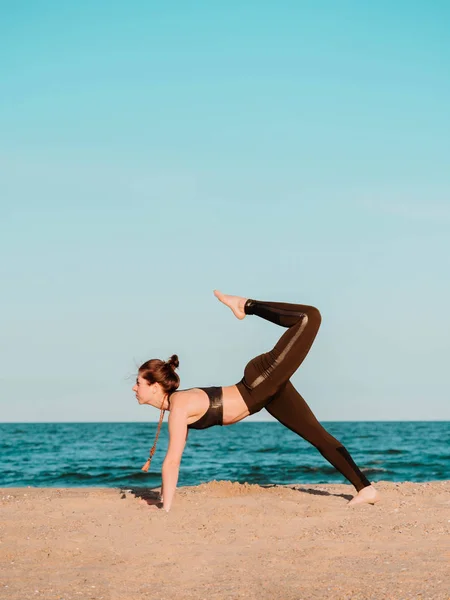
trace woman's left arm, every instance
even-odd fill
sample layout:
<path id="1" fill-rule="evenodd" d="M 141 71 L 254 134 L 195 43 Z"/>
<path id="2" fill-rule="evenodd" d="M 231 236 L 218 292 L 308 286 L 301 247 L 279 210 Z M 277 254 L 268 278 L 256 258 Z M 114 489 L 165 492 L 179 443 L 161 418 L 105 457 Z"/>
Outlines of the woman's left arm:
<path id="1" fill-rule="evenodd" d="M 169 437 L 169 446 L 162 467 L 163 510 L 170 511 L 177 484 L 182 455 L 185 447 L 187 436 L 187 414 L 184 408 L 174 406 L 170 412 L 168 421 Z"/>

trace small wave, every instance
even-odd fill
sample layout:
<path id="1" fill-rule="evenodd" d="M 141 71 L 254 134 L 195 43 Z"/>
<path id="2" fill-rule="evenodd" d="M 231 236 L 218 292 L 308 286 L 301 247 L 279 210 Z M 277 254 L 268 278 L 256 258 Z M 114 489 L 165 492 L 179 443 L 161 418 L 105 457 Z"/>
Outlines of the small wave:
<path id="1" fill-rule="evenodd" d="M 79 472 L 66 472 L 56 473 L 47 471 L 40 474 L 39 479 L 46 481 L 50 480 L 55 482 L 72 481 L 81 481 L 90 482 L 98 480 L 100 482 L 105 482 L 110 476 L 110 474 L 103 472 L 99 473 Z"/>
<path id="2" fill-rule="evenodd" d="M 382 467 L 377 468 L 373 468 L 369 467 L 370 468 L 364 468 L 360 470 L 365 474 L 368 474 L 385 472 L 389 472 L 389 469 L 381 468 Z"/>
<path id="3" fill-rule="evenodd" d="M 314 466 L 303 465 L 301 466 L 291 467 L 282 471 L 288 475 L 308 474 L 331 475 L 336 474 L 336 469 L 332 466 L 322 465 L 324 466 Z"/>
<path id="4" fill-rule="evenodd" d="M 269 466 L 251 465 L 248 466 L 248 471 L 252 473 L 258 472 L 262 472 L 267 470 L 271 467 Z"/>
<path id="5" fill-rule="evenodd" d="M 112 468 L 113 471 L 127 471 L 131 473 L 135 472 L 136 470 L 140 470 L 140 466 L 137 466 L 144 462 L 143 460 L 137 460 L 135 464 L 129 465 L 113 465 Z"/>
<path id="6" fill-rule="evenodd" d="M 428 462 L 426 459 L 421 462 L 415 461 L 409 461 L 405 460 L 404 462 L 390 462 L 389 465 L 392 468 L 399 468 L 403 469 L 407 468 L 409 469 L 413 467 L 421 469 L 427 469 L 435 467 L 439 467 L 442 465 L 432 462 Z"/>
<path id="7" fill-rule="evenodd" d="M 67 479 L 84 480 L 91 480 L 96 479 L 103 476 L 101 475 L 93 475 L 89 473 L 66 472 L 60 474 L 55 477 L 50 474 L 42 474 L 43 477 L 48 476 L 53 477 L 57 480 Z"/>
<path id="8" fill-rule="evenodd" d="M 370 449 L 372 450 L 366 449 L 368 450 L 362 450 L 362 452 L 366 455 L 380 455 L 401 454 L 409 452 L 407 450 L 393 449 L 385 449 L 387 450 L 379 449 Z"/>
<path id="9" fill-rule="evenodd" d="M 134 473 L 125 477 L 121 476 L 112 476 L 108 478 L 107 483 L 111 485 L 118 486 L 122 486 L 128 487 L 131 485 L 138 485 L 141 487 L 147 487 L 154 484 L 155 479 L 160 483 L 161 477 L 156 473 Z"/>
<path id="10" fill-rule="evenodd" d="M 440 453 L 428 453 L 426 456 L 427 459 L 436 459 L 440 461 L 446 461 L 450 460 L 450 455 L 444 455 Z"/>

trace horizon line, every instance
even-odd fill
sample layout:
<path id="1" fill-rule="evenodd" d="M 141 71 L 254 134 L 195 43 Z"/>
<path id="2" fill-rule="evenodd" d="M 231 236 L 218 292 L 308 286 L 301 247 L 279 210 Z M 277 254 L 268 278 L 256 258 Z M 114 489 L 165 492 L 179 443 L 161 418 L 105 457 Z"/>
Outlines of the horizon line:
<path id="1" fill-rule="evenodd" d="M 0 425 L 5 424 L 14 424 L 18 425 L 25 424 L 111 424 L 116 423 L 123 424 L 127 423 L 138 424 L 143 424 L 158 423 L 158 421 L 153 421 L 0 421 Z M 352 423 L 359 422 L 361 423 L 366 422 L 370 423 L 379 422 L 396 422 L 400 423 L 409 422 L 445 422 L 450 423 L 450 419 L 408 419 L 404 420 L 400 419 L 357 420 L 329 420 L 325 419 L 320 421 L 329 423 L 336 422 L 347 422 Z M 263 423 L 281 424 L 280 422 L 274 419 L 275 420 L 257 420 L 247 421 L 247 424 L 252 423 L 252 424 Z M 235 425 L 242 422 L 233 423 L 232 425 Z M 229 425 L 223 425 L 223 427 L 229 427 Z M 161 424 L 164 425 L 168 423 L 164 422 Z"/>

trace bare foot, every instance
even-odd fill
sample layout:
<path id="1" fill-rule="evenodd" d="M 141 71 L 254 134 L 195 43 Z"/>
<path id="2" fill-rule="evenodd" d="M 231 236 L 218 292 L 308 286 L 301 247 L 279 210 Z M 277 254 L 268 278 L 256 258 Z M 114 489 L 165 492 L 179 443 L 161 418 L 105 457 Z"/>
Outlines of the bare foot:
<path id="1" fill-rule="evenodd" d="M 244 307 L 247 299 L 242 297 L 224 294 L 217 290 L 214 290 L 214 295 L 223 303 L 231 309 L 236 317 L 241 320 L 244 319 L 246 315 L 244 311 Z"/>
<path id="2" fill-rule="evenodd" d="M 372 485 L 364 487 L 358 493 L 347 505 L 347 506 L 359 504 L 364 503 L 374 504 L 381 500 L 381 495 Z"/>

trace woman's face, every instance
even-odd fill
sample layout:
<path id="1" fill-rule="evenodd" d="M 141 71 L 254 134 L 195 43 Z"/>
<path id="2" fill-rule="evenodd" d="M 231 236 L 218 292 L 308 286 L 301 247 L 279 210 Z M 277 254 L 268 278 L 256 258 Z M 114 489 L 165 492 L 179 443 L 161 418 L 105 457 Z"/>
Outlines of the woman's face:
<path id="1" fill-rule="evenodd" d="M 150 401 L 153 396 L 152 389 L 149 383 L 145 379 L 138 375 L 136 382 L 132 389 L 135 393 L 139 404 L 150 404 Z"/>

